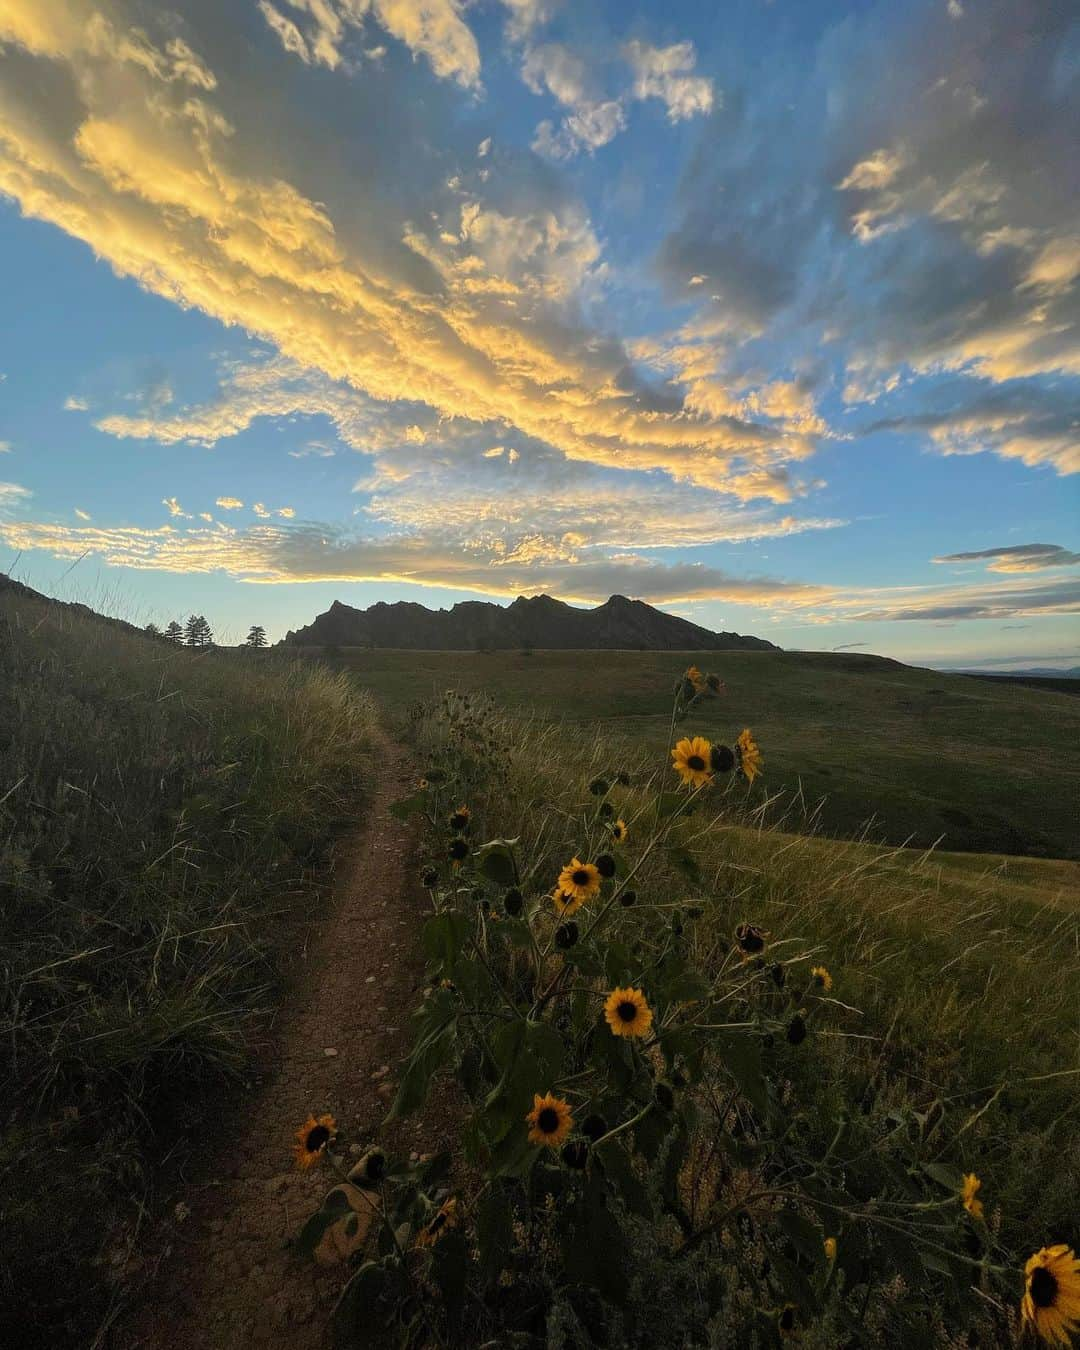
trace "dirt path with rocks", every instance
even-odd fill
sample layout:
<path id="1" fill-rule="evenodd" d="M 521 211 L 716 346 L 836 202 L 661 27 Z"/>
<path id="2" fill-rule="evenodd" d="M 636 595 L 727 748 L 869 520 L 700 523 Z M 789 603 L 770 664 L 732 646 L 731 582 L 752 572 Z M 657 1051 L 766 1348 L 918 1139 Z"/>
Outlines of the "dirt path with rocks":
<path id="1" fill-rule="evenodd" d="M 335 1180 L 325 1164 L 301 1174 L 292 1163 L 294 1133 L 310 1114 L 333 1113 L 344 1138 L 360 1147 L 374 1140 L 393 1094 L 396 1069 L 408 1048 L 408 1021 L 424 974 L 418 939 L 427 899 L 416 878 L 415 831 L 394 818 L 387 808 L 414 785 L 416 773 L 407 752 L 379 731 L 373 747 L 375 782 L 360 829 L 340 850 L 330 913 L 312 928 L 307 953 L 292 977 L 278 1021 L 278 1037 L 264 1075 L 246 1099 L 229 1108 L 239 1119 L 208 1125 L 206 1159 L 194 1180 L 174 1192 L 181 1218 L 172 1218 L 159 1269 L 139 1308 L 110 1342 L 126 1350 L 242 1350 L 247 1346 L 316 1350 L 328 1345 L 327 1319 L 343 1283 L 344 1265 L 321 1267 L 300 1261 L 285 1248 Z M 400 1122 L 381 1139 L 389 1149 L 423 1154 L 449 1145 L 452 1125 L 445 1110 L 431 1109 L 425 1118 Z"/>

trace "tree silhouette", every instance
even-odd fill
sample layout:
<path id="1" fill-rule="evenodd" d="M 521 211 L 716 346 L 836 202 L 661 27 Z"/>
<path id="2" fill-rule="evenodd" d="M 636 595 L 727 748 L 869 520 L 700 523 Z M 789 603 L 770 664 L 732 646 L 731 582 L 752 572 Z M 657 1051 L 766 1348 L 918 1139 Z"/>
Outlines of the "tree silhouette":
<path id="1" fill-rule="evenodd" d="M 144 631 L 148 636 L 157 637 L 163 636 L 160 629 L 154 622 L 150 622 L 145 625 Z"/>
<path id="2" fill-rule="evenodd" d="M 257 625 L 252 625 L 248 634 L 245 645 L 250 648 L 261 648 L 267 645 L 266 633 L 264 627 Z"/>
<path id="3" fill-rule="evenodd" d="M 199 648 L 212 645 L 213 637 L 212 631 L 208 622 L 204 616 L 191 614 L 185 624 L 183 631 L 183 639 L 186 646 L 194 648 Z"/>
<path id="4" fill-rule="evenodd" d="M 167 626 L 164 632 L 164 637 L 175 644 L 181 644 L 184 640 L 184 629 L 176 620 L 172 620 Z"/>

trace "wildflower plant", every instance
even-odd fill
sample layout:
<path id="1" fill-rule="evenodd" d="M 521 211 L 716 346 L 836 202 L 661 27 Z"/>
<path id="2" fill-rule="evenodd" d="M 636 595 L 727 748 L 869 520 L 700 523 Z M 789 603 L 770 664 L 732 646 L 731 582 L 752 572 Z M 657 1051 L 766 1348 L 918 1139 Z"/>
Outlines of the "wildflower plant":
<path id="1" fill-rule="evenodd" d="M 644 776 L 592 766 L 572 794 L 521 800 L 512 733 L 486 696 L 451 694 L 411 718 L 424 785 L 394 809 L 426 823 L 424 885 L 432 910 L 420 933 L 429 975 L 389 1120 L 410 1116 L 423 1106 L 436 1076 L 452 1076 L 467 1104 L 459 1148 L 420 1167 L 383 1161 L 377 1183 L 378 1238 L 356 1261 L 338 1312 L 343 1333 L 376 1314 L 400 1329 L 402 1342 L 561 1344 L 767 1344 L 816 1332 L 823 1346 L 861 1337 L 872 1306 L 889 1325 L 884 1343 L 931 1343 L 944 1317 L 989 1319 L 1004 1338 L 1021 1322 L 1048 1340 L 1066 1337 L 1080 1314 L 1080 1266 L 1066 1246 L 1043 1247 L 1023 1271 L 995 1236 L 993 1182 L 956 1166 L 944 1108 L 864 1111 L 848 1100 L 823 1116 L 817 1041 L 858 1023 L 859 1011 L 844 1000 L 843 965 L 791 932 L 767 930 L 752 912 L 725 934 L 706 922 L 713 884 L 702 862 L 737 812 L 733 774 L 750 784 L 764 769 L 763 754 L 748 728 L 729 746 L 701 730 L 676 738 L 676 726 L 723 692 L 721 680 L 690 667 L 674 684 L 669 751 L 663 766 Z M 351 1203 L 338 1186 L 300 1236 L 307 1251 Z M 336 1168 L 338 1139 L 319 1136 L 320 1153 Z"/>

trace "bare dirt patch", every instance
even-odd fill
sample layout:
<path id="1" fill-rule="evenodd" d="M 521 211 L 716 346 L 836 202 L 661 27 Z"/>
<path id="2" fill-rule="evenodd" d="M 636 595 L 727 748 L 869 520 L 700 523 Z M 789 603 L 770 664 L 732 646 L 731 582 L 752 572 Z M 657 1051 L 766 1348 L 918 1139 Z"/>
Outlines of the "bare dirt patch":
<path id="1" fill-rule="evenodd" d="M 310 1114 L 333 1113 L 346 1139 L 362 1144 L 375 1140 L 393 1094 L 397 1067 L 408 1048 L 408 1021 L 424 974 L 418 939 L 427 899 L 417 880 L 414 831 L 389 815 L 389 804 L 409 791 L 417 775 L 406 751 L 381 733 L 374 748 L 376 779 L 362 827 L 342 847 L 330 913 L 314 927 L 301 972 L 295 977 L 281 1012 L 278 1038 L 262 1079 L 239 1104 L 229 1104 L 224 1121 L 207 1121 L 198 1174 L 169 1197 L 169 1204 L 188 1208 L 188 1217 L 170 1219 L 158 1272 L 133 1316 L 118 1331 L 112 1343 L 127 1350 L 233 1350 L 250 1345 L 309 1350 L 328 1344 L 327 1319 L 343 1283 L 344 1265 L 324 1269 L 296 1259 L 286 1246 L 335 1180 L 324 1166 L 303 1174 L 293 1168 L 293 1133 Z M 453 1126 L 445 1110 L 430 1110 L 425 1118 L 398 1123 L 381 1133 L 383 1145 L 408 1155 L 448 1147 Z"/>

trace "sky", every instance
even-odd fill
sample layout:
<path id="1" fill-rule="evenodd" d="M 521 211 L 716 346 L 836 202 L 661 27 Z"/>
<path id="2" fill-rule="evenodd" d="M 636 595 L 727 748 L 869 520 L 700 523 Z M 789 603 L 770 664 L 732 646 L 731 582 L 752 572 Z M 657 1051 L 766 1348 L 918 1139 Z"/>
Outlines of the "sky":
<path id="1" fill-rule="evenodd" d="M 449 0 L 0 0 L 0 567 L 41 590 L 151 622 L 204 613 L 224 642 L 261 623 L 275 640 L 331 605 L 407 599 L 435 606 L 546 593 L 583 606 L 628 594 L 713 628 L 755 633 L 785 647 L 866 651 L 941 667 L 1080 664 L 1080 9 L 1056 0 Z"/>

